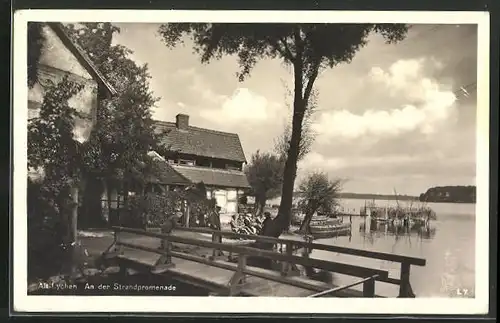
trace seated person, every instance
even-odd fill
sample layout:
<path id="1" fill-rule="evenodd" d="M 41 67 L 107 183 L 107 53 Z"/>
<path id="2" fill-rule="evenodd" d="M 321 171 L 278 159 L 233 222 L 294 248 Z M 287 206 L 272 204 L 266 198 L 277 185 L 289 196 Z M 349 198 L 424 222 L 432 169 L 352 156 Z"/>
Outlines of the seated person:
<path id="1" fill-rule="evenodd" d="M 272 221 L 270 213 L 266 211 L 265 213 L 264 211 L 264 218 L 265 218 L 262 224 L 262 228 L 260 234 L 263 235 L 263 234 L 268 226 L 269 226 L 270 222 Z"/>
<path id="2" fill-rule="evenodd" d="M 231 218 L 230 224 L 232 232 L 233 231 L 234 231 L 240 226 L 238 222 L 238 218 L 237 214 L 234 214 Z"/>

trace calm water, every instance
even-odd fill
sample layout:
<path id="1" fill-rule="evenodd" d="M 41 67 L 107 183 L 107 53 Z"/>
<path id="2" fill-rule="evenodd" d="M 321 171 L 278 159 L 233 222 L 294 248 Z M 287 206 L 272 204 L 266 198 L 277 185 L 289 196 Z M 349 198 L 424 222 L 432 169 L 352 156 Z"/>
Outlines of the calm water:
<path id="1" fill-rule="evenodd" d="M 425 258 L 427 262 L 425 267 L 411 266 L 411 281 L 414 292 L 420 297 L 462 297 L 458 293 L 466 293 L 468 297 L 474 296 L 475 279 L 475 204 L 427 203 L 437 214 L 437 220 L 431 222 L 431 231 L 420 232 L 400 233 L 390 232 L 381 226 L 374 230 L 370 230 L 368 220 L 365 227 L 363 217 L 353 217 L 352 237 L 343 237 L 315 240 L 319 243 L 339 245 L 349 247 Z M 384 261 L 368 259 L 320 251 L 313 251 L 310 257 L 353 263 L 388 270 L 391 276 L 399 278 L 399 264 Z M 376 283 L 376 293 L 387 296 L 398 296 L 398 286 L 382 283 Z M 364 200 L 346 199 L 342 203 L 345 209 L 354 209 L 358 214 L 360 209 L 364 204 Z M 337 274 L 335 278 L 338 283 L 350 282 L 353 278 Z M 375 203 L 380 206 L 393 205 L 396 201 L 384 201 L 380 200 Z M 406 206 L 407 202 L 398 202 Z"/>

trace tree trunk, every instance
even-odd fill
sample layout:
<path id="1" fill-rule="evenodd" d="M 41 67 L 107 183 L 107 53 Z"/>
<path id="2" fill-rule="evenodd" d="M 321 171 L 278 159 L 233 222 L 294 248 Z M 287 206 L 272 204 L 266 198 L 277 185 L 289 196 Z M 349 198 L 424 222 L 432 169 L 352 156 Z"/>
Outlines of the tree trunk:
<path id="1" fill-rule="evenodd" d="M 108 219 L 108 223 L 110 226 L 119 225 L 119 224 L 114 221 L 113 216 L 116 216 L 116 214 L 114 214 L 112 215 L 111 209 L 112 211 L 112 201 L 111 203 L 112 194 L 111 189 L 112 191 L 112 186 L 109 180 L 105 180 L 104 182 L 106 187 L 107 205 Z"/>
<path id="2" fill-rule="evenodd" d="M 312 218 L 319 208 L 319 204 L 315 201 L 314 200 L 312 201 L 310 200 L 307 205 L 306 210 L 306 214 L 300 226 L 299 232 L 307 234 L 310 233 L 310 223 L 312 219 Z"/>
<path id="3" fill-rule="evenodd" d="M 300 226 L 299 232 L 305 234 L 310 233 L 310 228 L 309 226 L 311 221 L 314 214 L 314 212 L 308 212 L 305 216 Z"/>
<path id="4" fill-rule="evenodd" d="M 294 184 L 296 177 L 298 157 L 299 157 L 303 122 L 309 98 L 316 78 L 318 74 L 320 60 L 317 61 L 309 78 L 304 89 L 304 61 L 303 56 L 304 44 L 304 40 L 302 39 L 300 27 L 298 27 L 294 33 L 296 52 L 293 62 L 294 74 L 294 95 L 292 125 L 292 131 L 288 153 L 284 168 L 281 200 L 277 217 L 273 220 L 265 231 L 263 235 L 274 237 L 279 237 L 283 231 L 288 229 L 291 223 L 291 212 L 293 201 Z"/>
<path id="5" fill-rule="evenodd" d="M 287 229 L 290 225 L 291 219 L 291 213 L 293 198 L 294 185 L 296 176 L 300 142 L 301 140 L 302 124 L 304 116 L 304 111 L 302 99 L 296 95 L 294 101 L 294 108 L 292 132 L 288 154 L 285 164 L 283 177 L 282 192 L 281 200 L 277 217 L 273 221 L 268 227 L 265 233 L 266 236 L 279 237 L 283 231 Z"/>
<path id="6" fill-rule="evenodd" d="M 70 266 L 71 270 L 71 274 L 74 278 L 77 274 L 79 258 L 79 247 L 77 231 L 78 218 L 79 198 L 79 191 L 78 182 L 74 181 L 71 188 L 71 203 L 70 224 L 70 236 L 71 246 L 68 251 L 71 253 L 70 258 L 71 263 Z"/>
<path id="7" fill-rule="evenodd" d="M 257 202 L 258 206 L 257 216 L 261 216 L 264 212 L 264 208 L 265 208 L 266 201 L 265 197 L 260 197 Z"/>

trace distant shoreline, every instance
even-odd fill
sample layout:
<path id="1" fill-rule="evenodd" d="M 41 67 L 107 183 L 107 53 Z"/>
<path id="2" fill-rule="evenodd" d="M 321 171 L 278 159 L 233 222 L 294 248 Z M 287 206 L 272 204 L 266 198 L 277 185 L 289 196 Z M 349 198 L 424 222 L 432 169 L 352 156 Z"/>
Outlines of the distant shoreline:
<path id="1" fill-rule="evenodd" d="M 416 196 L 402 195 L 386 195 L 372 194 L 350 193 L 340 193 L 338 194 L 339 198 L 359 199 L 370 200 L 388 200 L 409 201 L 417 201 L 420 199 Z"/>
<path id="2" fill-rule="evenodd" d="M 449 200 L 437 199 L 429 197 L 426 201 L 422 200 L 419 196 L 386 194 L 355 193 L 346 192 L 344 193 L 339 193 L 337 198 L 344 199 L 352 199 L 370 201 L 374 200 L 381 201 L 399 201 L 404 202 L 427 203 L 440 203 L 463 204 L 476 204 L 475 201 L 462 200 L 464 199 Z M 279 205 L 279 198 L 274 198 L 276 199 L 272 199 L 267 203 Z M 294 193 L 294 200 L 299 198 L 300 193 Z"/>
<path id="3" fill-rule="evenodd" d="M 344 199 L 352 199 L 365 200 L 367 201 L 374 200 L 407 201 L 425 203 L 420 201 L 418 197 L 410 196 L 396 196 L 392 195 L 390 196 L 380 195 L 358 194 L 352 193 L 343 193 L 339 194 L 339 198 Z M 461 204 L 476 204 L 475 202 L 463 201 L 429 201 L 426 203 L 440 203 Z"/>

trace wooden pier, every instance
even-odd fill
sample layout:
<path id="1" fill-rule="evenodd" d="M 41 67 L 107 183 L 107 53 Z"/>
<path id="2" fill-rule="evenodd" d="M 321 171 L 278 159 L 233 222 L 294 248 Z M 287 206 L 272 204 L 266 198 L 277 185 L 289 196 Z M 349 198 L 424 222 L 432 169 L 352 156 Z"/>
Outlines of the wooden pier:
<path id="1" fill-rule="evenodd" d="M 149 273 L 153 275 L 164 275 L 178 281 L 209 290 L 214 295 L 239 296 L 310 297 L 380 297 L 375 292 L 376 281 L 399 285 L 399 297 L 414 297 L 410 284 L 410 269 L 412 265 L 425 266 L 425 259 L 314 243 L 309 241 L 276 238 L 241 234 L 225 231 L 218 231 L 202 228 L 176 228 L 168 234 L 121 227 L 114 227 L 115 236 L 113 244 L 104 252 L 103 257 L 117 263 L 124 274 L 129 270 Z M 389 271 L 332 261 L 321 260 L 293 254 L 302 249 L 325 251 L 401 263 L 400 278 L 389 277 Z M 330 272 L 356 277 L 356 282 L 343 286 L 337 286 L 299 275 L 298 266 L 320 269 Z M 252 265 L 254 259 L 269 259 L 274 266 L 273 270 L 265 269 Z M 272 250 L 262 249 L 248 246 L 255 241 L 275 246 Z M 205 254 L 177 251 L 180 246 L 202 250 Z M 196 238 L 182 236 L 180 233 L 190 232 L 198 234 Z M 362 284 L 362 292 L 352 288 Z M 220 236 L 225 237 L 225 242 L 216 242 Z M 237 240 L 228 240 L 227 238 L 246 239 L 241 242 Z"/>

